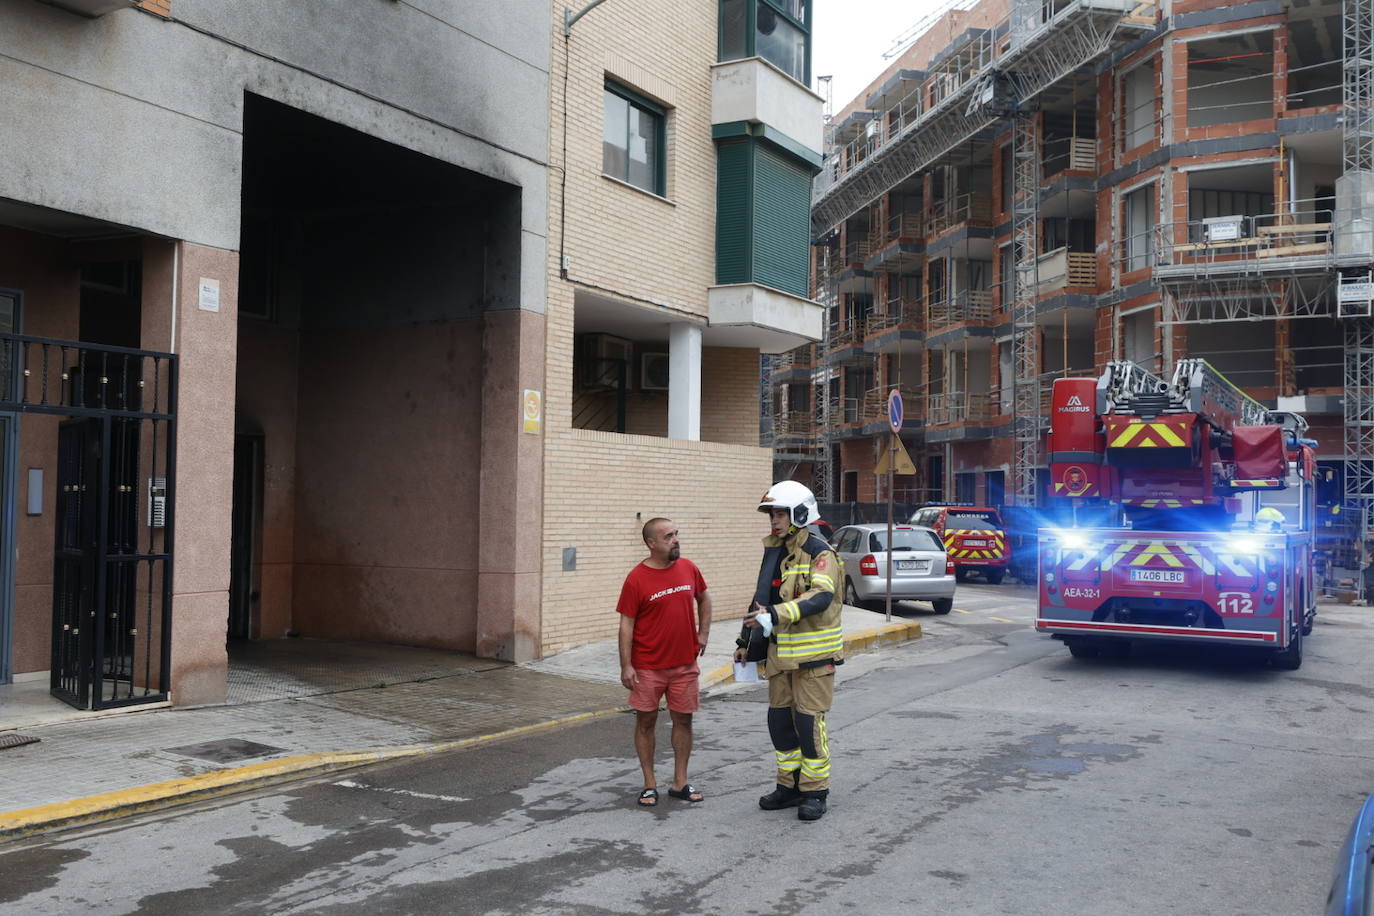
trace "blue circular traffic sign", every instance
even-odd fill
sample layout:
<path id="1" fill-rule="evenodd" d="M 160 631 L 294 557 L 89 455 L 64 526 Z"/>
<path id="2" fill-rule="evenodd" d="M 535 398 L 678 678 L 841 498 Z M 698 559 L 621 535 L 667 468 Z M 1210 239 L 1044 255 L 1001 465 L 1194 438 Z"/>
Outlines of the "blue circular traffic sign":
<path id="1" fill-rule="evenodd" d="M 899 390 L 894 388 L 890 392 L 888 398 L 888 411 L 890 427 L 895 434 L 899 434 L 903 424 L 904 413 L 903 404 Z"/>

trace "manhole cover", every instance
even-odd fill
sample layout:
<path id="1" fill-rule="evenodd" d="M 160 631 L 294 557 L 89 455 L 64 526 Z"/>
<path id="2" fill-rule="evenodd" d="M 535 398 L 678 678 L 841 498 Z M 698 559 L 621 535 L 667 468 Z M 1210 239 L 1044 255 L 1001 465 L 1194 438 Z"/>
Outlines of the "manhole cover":
<path id="1" fill-rule="evenodd" d="M 198 744 L 164 749 L 170 753 L 202 759 L 218 763 L 225 763 L 282 753 L 285 749 L 266 745 L 243 739 L 227 738 Z"/>
<path id="2" fill-rule="evenodd" d="M 17 747 L 39 742 L 39 738 L 20 734 L 13 732 L 7 732 L 0 735 L 0 750 Z"/>

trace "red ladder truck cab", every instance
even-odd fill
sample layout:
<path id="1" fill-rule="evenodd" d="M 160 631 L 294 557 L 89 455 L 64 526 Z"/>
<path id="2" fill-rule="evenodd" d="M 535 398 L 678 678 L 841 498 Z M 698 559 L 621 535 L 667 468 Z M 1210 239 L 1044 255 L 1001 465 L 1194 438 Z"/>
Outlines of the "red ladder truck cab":
<path id="1" fill-rule="evenodd" d="M 1040 589 L 1036 629 L 1064 642 L 1075 657 L 1126 654 L 1134 640 L 1156 640 L 1250 647 L 1264 652 L 1275 667 L 1297 669 L 1302 661 L 1302 638 L 1310 633 L 1315 615 L 1313 560 L 1315 442 L 1305 438 L 1306 422 L 1296 414 L 1268 410 L 1235 387 L 1202 359 L 1180 360 L 1169 382 L 1126 362 L 1111 363 L 1099 379 L 1061 379 L 1054 382 L 1049 442 L 1050 500 L 1068 500 L 1075 513 L 1094 518 L 1095 525 L 1043 528 L 1038 532 Z"/>
<path id="2" fill-rule="evenodd" d="M 912 516 L 911 524 L 932 528 L 943 542 L 948 559 L 954 563 L 956 581 L 964 582 L 970 574 L 977 574 L 990 584 L 1000 584 L 1005 577 L 1011 558 L 1010 544 L 998 510 L 992 507 L 956 504 L 920 506 Z"/>

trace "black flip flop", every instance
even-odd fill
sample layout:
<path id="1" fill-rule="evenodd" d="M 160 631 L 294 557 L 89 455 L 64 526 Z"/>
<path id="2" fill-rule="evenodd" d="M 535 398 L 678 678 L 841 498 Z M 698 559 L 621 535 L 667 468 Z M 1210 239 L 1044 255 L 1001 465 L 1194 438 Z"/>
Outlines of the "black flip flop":
<path id="1" fill-rule="evenodd" d="M 640 794 L 637 806 L 643 808 L 653 808 L 657 806 L 659 796 L 656 788 L 645 788 Z M 646 803 L 644 799 L 652 799 L 651 802 Z"/>
<path id="2" fill-rule="evenodd" d="M 669 796 L 695 804 L 703 801 L 705 797 L 689 783 L 683 786 L 680 790 L 675 790 L 670 788 L 667 792 Z M 696 798 L 690 797 L 697 794 Z"/>

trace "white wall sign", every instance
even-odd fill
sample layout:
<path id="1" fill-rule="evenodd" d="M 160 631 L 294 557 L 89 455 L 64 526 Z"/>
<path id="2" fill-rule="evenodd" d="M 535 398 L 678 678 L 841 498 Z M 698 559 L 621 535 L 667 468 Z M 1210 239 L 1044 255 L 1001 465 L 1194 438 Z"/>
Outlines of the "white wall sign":
<path id="1" fill-rule="evenodd" d="M 220 292 L 220 282 L 216 279 L 202 277 L 199 281 L 198 305 L 201 310 L 216 312 L 220 310 L 219 300 Z"/>

